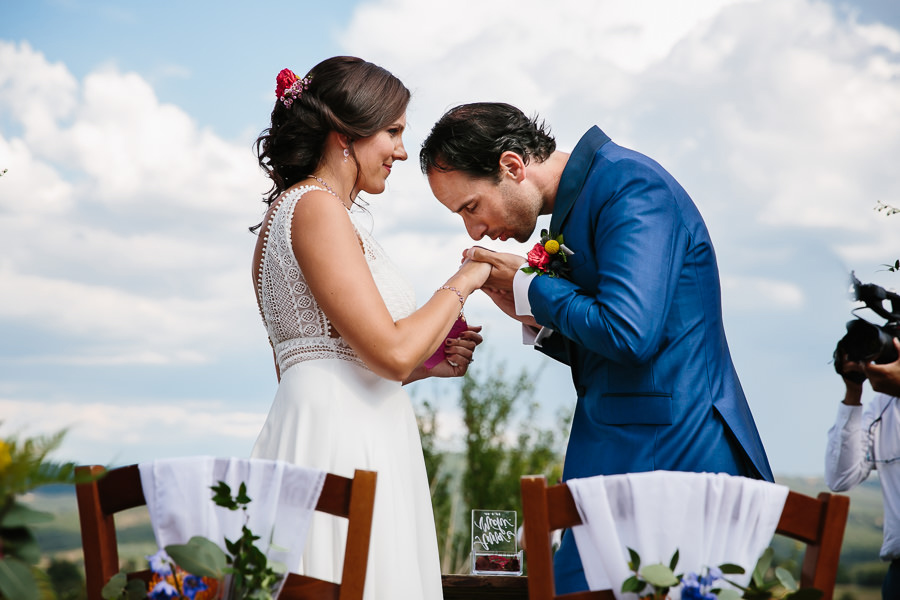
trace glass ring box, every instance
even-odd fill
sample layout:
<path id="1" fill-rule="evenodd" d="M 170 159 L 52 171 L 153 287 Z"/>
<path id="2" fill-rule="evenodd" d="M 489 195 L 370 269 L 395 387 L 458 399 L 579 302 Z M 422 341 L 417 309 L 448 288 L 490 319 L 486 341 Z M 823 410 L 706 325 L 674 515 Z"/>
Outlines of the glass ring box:
<path id="1" fill-rule="evenodd" d="M 522 575 L 522 553 L 517 546 L 517 518 L 516 511 L 494 510 L 484 510 L 474 509 L 471 516 L 472 554 L 472 573 L 478 575 Z"/>

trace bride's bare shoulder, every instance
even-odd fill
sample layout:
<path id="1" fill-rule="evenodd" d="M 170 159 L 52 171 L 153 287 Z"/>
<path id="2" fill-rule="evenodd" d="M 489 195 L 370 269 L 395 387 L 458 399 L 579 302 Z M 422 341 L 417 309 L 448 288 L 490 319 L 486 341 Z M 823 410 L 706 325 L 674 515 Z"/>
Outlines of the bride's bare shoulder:
<path id="1" fill-rule="evenodd" d="M 332 219 L 337 218 L 343 221 L 349 221 L 347 208 L 340 199 L 324 189 L 313 186 L 304 186 L 290 189 L 286 194 L 294 193 L 292 198 L 295 204 L 293 210 L 295 222 L 299 215 L 301 219 L 314 219 L 323 218 Z"/>

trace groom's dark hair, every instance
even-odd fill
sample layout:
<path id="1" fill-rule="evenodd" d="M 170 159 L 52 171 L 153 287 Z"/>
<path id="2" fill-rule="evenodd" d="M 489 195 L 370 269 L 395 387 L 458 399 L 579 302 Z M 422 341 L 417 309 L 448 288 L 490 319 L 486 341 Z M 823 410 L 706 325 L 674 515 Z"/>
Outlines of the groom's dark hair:
<path id="1" fill-rule="evenodd" d="M 420 151 L 420 166 L 423 173 L 427 175 L 431 172 L 461 171 L 475 178 L 492 178 L 499 181 L 501 177 L 499 160 L 502 152 L 511 151 L 520 155 L 526 163 L 532 160 L 543 162 L 555 151 L 556 143 L 544 121 L 528 117 L 519 109 L 509 104 L 484 102 L 460 105 L 446 112 L 435 125 L 424 142 Z"/>

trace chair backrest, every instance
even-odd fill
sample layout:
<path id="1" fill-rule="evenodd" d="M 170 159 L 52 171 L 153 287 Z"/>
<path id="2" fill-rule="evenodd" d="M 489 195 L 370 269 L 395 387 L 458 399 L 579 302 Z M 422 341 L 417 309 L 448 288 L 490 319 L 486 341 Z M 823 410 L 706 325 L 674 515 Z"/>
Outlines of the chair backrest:
<path id="1" fill-rule="evenodd" d="M 612 590 L 592 591 L 556 596 L 552 560 L 551 535 L 553 531 L 578 525 L 582 522 L 570 490 L 565 484 L 548 487 L 544 476 L 523 476 L 521 482 L 525 557 L 526 557 L 529 600 L 554 600 L 558 598 L 569 600 L 615 600 Z"/>
<path id="2" fill-rule="evenodd" d="M 569 487 L 563 484 L 548 487 L 544 476 L 526 476 L 521 479 L 523 519 L 528 580 L 529 600 L 552 600 L 556 599 L 579 600 L 612 599 L 613 595 L 611 590 L 578 593 L 555 596 L 552 562 L 551 535 L 554 530 L 572 527 L 582 522 Z M 823 592 L 823 600 L 832 600 L 841 547 L 849 508 L 849 497 L 822 492 L 816 499 L 790 490 L 776 532 L 806 544 L 800 583 L 801 587 L 813 587 Z"/>
<path id="3" fill-rule="evenodd" d="M 352 479 L 328 473 L 315 510 L 348 519 L 348 529 L 341 583 L 335 583 L 293 573 L 289 573 L 279 598 L 286 600 L 362 600 L 366 575 L 376 480 L 376 472 L 357 470 Z M 120 571 L 114 514 L 118 512 L 146 504 L 137 464 L 108 470 L 101 466 L 84 466 L 76 468 L 79 473 L 93 475 L 90 481 L 75 486 L 80 519 L 88 600 L 101 600 L 101 590 L 111 577 Z M 127 574 L 129 578 L 139 578 L 149 582 L 151 573 L 148 569 Z"/>
<path id="4" fill-rule="evenodd" d="M 790 490 L 777 528 L 775 532 L 806 544 L 806 549 L 801 569 L 801 586 L 817 588 L 823 592 L 823 600 L 831 600 L 833 596 L 841 549 L 851 499 L 847 496 L 821 492 L 814 498 Z"/>

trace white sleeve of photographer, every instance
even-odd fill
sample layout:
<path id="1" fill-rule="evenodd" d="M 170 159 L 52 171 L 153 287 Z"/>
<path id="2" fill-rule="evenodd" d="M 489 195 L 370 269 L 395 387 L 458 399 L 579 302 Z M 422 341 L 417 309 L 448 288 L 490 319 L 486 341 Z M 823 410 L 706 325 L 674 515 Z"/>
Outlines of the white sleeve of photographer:
<path id="1" fill-rule="evenodd" d="M 866 479 L 874 466 L 866 457 L 871 454 L 871 442 L 868 433 L 873 417 L 869 412 L 875 402 L 869 402 L 864 416 L 862 406 L 851 406 L 841 402 L 838 406 L 838 413 L 834 425 L 829 429 L 825 460 L 825 483 L 832 491 L 839 492 L 847 491 Z"/>

